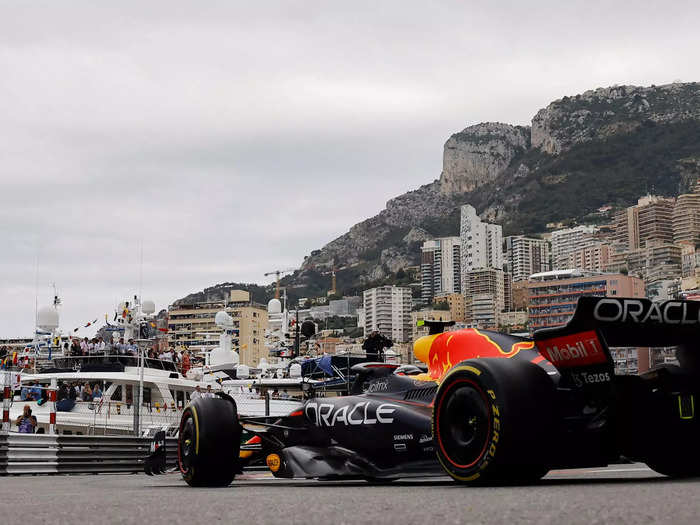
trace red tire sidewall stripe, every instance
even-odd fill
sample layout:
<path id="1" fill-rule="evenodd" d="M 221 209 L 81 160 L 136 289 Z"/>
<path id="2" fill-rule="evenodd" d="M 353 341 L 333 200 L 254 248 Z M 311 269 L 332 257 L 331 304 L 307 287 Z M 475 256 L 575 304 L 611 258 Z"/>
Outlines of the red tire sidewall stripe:
<path id="1" fill-rule="evenodd" d="M 491 406 L 485 393 L 480 385 L 469 379 L 463 378 L 459 378 L 449 385 L 446 391 L 440 398 L 437 410 L 435 430 L 437 442 L 444 457 L 454 466 L 461 469 L 467 469 L 472 467 L 482 460 L 487 451 L 490 441 L 492 426 L 492 420 L 493 416 Z M 473 386 L 480 394 L 488 410 L 488 425 L 487 438 L 479 455 L 474 461 L 466 465 L 460 465 L 453 461 L 445 449 L 440 436 L 440 414 L 447 395 L 454 387 L 461 383 L 467 383 Z"/>

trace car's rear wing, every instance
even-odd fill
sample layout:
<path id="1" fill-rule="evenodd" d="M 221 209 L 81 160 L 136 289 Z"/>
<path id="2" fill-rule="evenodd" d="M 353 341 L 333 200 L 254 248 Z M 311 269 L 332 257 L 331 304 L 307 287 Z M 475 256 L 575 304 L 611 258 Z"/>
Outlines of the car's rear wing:
<path id="1" fill-rule="evenodd" d="M 588 332 L 595 331 L 602 337 L 607 347 L 656 347 L 675 346 L 688 343 L 700 345 L 700 302 L 676 300 L 655 303 L 647 299 L 627 298 L 595 297 L 584 296 L 579 299 L 574 315 L 565 326 L 541 329 L 535 332 L 534 337 L 536 342 Z"/>

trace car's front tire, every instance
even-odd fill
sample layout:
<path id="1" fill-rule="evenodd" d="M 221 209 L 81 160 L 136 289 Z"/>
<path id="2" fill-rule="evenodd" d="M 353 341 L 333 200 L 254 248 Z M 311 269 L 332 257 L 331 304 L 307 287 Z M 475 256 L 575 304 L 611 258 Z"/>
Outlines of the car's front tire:
<path id="1" fill-rule="evenodd" d="M 234 401 L 221 398 L 200 398 L 188 405 L 183 412 L 180 425 L 178 444 L 178 464 L 183 477 L 191 487 L 220 487 L 229 485 L 233 480 L 238 469 L 241 429 L 237 419 L 237 410 Z"/>
<path id="2" fill-rule="evenodd" d="M 551 431 L 553 418 L 552 404 L 554 384 L 543 369 L 529 362 L 503 358 L 470 359 L 457 365 L 444 377 L 436 395 L 433 411 L 433 433 L 438 458 L 444 470 L 454 479 L 463 483 L 512 483 L 536 481 L 548 472 L 545 446 L 547 433 Z"/>

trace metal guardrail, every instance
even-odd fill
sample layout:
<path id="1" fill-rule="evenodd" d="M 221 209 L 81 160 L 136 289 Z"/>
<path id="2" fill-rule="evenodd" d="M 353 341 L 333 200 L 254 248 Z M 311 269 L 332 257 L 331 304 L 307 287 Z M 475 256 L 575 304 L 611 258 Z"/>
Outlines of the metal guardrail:
<path id="1" fill-rule="evenodd" d="M 149 454 L 151 439 L 147 438 L 112 436 L 82 436 L 15 434 L 0 434 L 0 475 L 84 473 L 132 473 L 143 472 L 144 459 Z M 166 442 L 167 459 L 166 463 L 169 467 L 175 466 L 177 459 L 177 438 L 168 438 Z"/>

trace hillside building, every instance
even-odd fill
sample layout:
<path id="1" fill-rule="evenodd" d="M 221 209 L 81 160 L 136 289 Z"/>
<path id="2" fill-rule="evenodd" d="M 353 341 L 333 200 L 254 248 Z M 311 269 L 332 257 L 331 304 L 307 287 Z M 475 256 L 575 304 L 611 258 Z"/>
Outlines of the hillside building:
<path id="1" fill-rule="evenodd" d="M 466 299 L 465 314 L 465 322 L 471 326 L 485 328 L 497 328 L 500 313 L 505 309 L 504 272 L 498 269 L 491 268 L 471 271 L 465 275 L 465 294 Z"/>
<path id="2" fill-rule="evenodd" d="M 590 226 L 582 225 L 577 227 L 557 230 L 551 233 L 551 244 L 552 266 L 553 270 L 562 270 L 569 269 L 569 256 L 575 251 L 595 242 L 594 236 L 597 228 Z"/>
<path id="3" fill-rule="evenodd" d="M 602 242 L 594 242 L 585 246 L 575 249 L 569 254 L 567 268 L 572 269 L 576 269 L 601 272 L 606 269 L 610 261 L 610 246 Z"/>
<path id="4" fill-rule="evenodd" d="M 466 300 L 464 294 L 457 293 L 436 297 L 435 302 L 437 303 L 442 302 L 446 302 L 449 308 L 450 315 L 451 319 L 458 323 L 466 323 Z"/>
<path id="5" fill-rule="evenodd" d="M 620 274 L 607 274 L 574 270 L 558 270 L 531 276 L 528 282 L 528 305 L 529 327 L 531 333 L 540 328 L 559 326 L 565 324 L 573 314 L 579 297 L 586 295 L 594 296 L 631 297 L 638 297 L 643 298 L 645 294 L 645 285 L 641 278 Z"/>
<path id="6" fill-rule="evenodd" d="M 700 181 L 695 185 L 693 193 L 680 195 L 676 200 L 675 206 L 673 210 L 672 220 L 673 232 L 673 241 L 678 244 L 685 243 L 690 244 L 694 246 L 700 244 Z"/>
<path id="7" fill-rule="evenodd" d="M 521 236 L 509 236 L 505 238 L 505 271 L 511 274 L 513 282 L 527 280 L 531 274 L 545 272 L 550 270 L 550 253 L 549 244 L 546 240 Z"/>
<path id="8" fill-rule="evenodd" d="M 437 295 L 457 293 L 461 292 L 461 244 L 460 237 L 447 237 L 425 241 L 422 247 L 421 260 L 421 300 L 424 306 L 432 303 Z"/>
<path id="9" fill-rule="evenodd" d="M 409 341 L 412 335 L 411 320 L 412 292 L 409 287 L 381 286 L 364 291 L 363 295 L 364 313 L 364 333 L 366 338 L 372 331 L 377 331 L 395 343 Z"/>
<path id="10" fill-rule="evenodd" d="M 268 352 L 264 344 L 265 331 L 268 324 L 268 313 L 264 306 L 251 302 L 249 292 L 241 290 L 232 290 L 227 301 L 196 302 L 185 304 L 173 304 L 168 307 L 168 340 L 169 344 L 191 348 L 192 350 L 210 348 L 218 343 L 218 335 L 222 329 L 214 323 L 216 313 L 223 310 L 233 318 L 233 349 L 239 354 L 240 363 L 256 368 L 262 358 L 268 358 Z"/>
<path id="11" fill-rule="evenodd" d="M 502 234 L 502 227 L 499 225 L 482 222 L 473 206 L 464 204 L 461 208 L 460 224 L 462 292 L 466 289 L 464 285 L 467 273 L 476 270 L 494 268 L 502 271 L 503 265 Z"/>
<path id="12" fill-rule="evenodd" d="M 613 235 L 613 241 L 628 250 L 634 250 L 645 246 L 647 242 L 652 241 L 667 243 L 673 243 L 673 212 L 675 203 L 674 199 L 648 195 L 638 200 L 638 204 L 617 212 L 614 217 L 615 231 Z"/>

